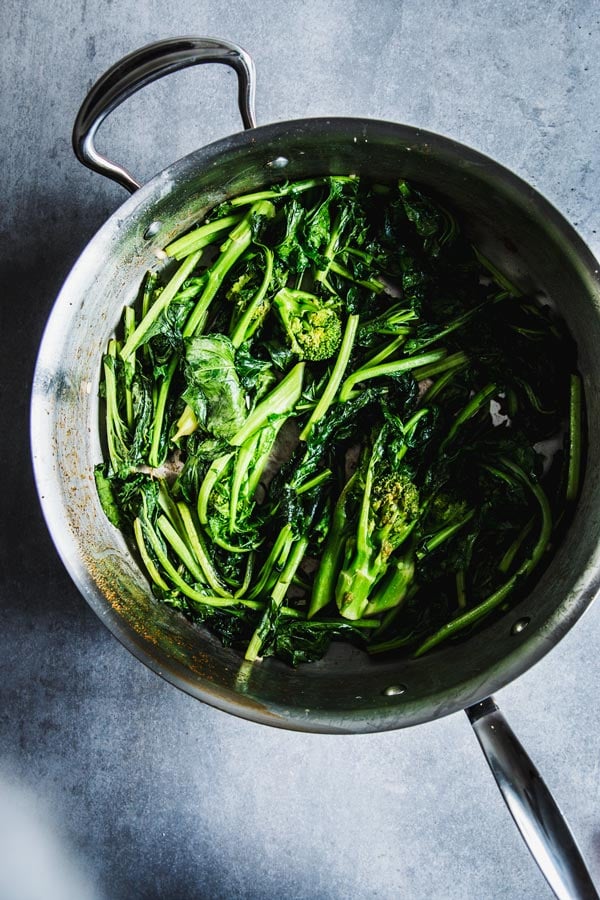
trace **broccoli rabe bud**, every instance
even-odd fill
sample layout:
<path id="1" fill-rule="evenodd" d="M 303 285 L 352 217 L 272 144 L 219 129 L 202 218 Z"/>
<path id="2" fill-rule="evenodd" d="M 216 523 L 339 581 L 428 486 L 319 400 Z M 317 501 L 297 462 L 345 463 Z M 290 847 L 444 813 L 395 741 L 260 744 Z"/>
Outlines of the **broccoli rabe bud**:
<path id="1" fill-rule="evenodd" d="M 342 338 L 342 324 L 338 305 L 330 300 L 323 300 L 310 293 L 283 287 L 275 296 L 273 301 L 291 346 L 301 360 L 318 361 L 331 358 L 339 348 Z"/>
<path id="2" fill-rule="evenodd" d="M 379 480 L 374 483 L 371 500 L 372 517 L 374 529 L 374 535 L 381 543 L 381 554 L 384 560 L 405 538 L 407 531 L 407 527 L 411 527 L 419 512 L 419 494 L 416 486 L 404 472 L 398 473 L 380 474 Z"/>

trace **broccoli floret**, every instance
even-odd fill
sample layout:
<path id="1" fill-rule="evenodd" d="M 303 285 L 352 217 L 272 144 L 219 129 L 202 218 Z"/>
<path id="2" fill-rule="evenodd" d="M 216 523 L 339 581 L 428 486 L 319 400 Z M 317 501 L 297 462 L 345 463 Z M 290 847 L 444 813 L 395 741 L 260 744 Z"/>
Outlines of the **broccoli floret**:
<path id="1" fill-rule="evenodd" d="M 419 512 L 419 491 L 406 472 L 391 472 L 379 474 L 379 480 L 374 484 L 371 499 L 372 520 L 374 528 L 373 535 L 381 545 L 380 555 L 384 562 L 406 537 L 407 529 L 411 528 Z"/>
<path id="2" fill-rule="evenodd" d="M 433 526 L 434 530 L 462 519 L 466 514 L 468 510 L 468 505 L 466 500 L 455 496 L 445 491 L 440 491 L 432 499 L 427 520 L 427 524 Z"/>
<path id="3" fill-rule="evenodd" d="M 330 300 L 323 300 L 308 292 L 283 287 L 274 297 L 274 303 L 293 350 L 301 360 L 318 361 L 331 358 L 339 348 L 342 338 L 342 324 L 338 305 Z"/>

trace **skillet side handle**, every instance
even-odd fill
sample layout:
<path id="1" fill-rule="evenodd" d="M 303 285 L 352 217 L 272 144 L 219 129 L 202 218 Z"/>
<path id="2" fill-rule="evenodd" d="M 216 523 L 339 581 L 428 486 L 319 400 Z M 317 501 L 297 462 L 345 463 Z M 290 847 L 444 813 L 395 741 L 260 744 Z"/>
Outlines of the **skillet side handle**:
<path id="1" fill-rule="evenodd" d="M 509 810 L 531 853 L 558 900 L 598 900 L 598 895 L 572 833 L 558 806 L 529 757 L 499 710 L 492 697 L 465 710 Z"/>
<path id="2" fill-rule="evenodd" d="M 228 65 L 236 71 L 238 78 L 238 103 L 244 127 L 248 129 L 255 127 L 255 67 L 252 59 L 246 51 L 236 44 L 215 38 L 193 37 L 182 37 L 158 41 L 135 51 L 114 64 L 93 86 L 86 97 L 76 117 L 72 137 L 73 149 L 78 159 L 89 168 L 112 179 L 132 193 L 141 186 L 126 169 L 110 161 L 96 150 L 94 141 L 98 128 L 105 118 L 125 100 L 146 85 L 166 75 L 190 66 L 206 63 L 219 63 Z"/>

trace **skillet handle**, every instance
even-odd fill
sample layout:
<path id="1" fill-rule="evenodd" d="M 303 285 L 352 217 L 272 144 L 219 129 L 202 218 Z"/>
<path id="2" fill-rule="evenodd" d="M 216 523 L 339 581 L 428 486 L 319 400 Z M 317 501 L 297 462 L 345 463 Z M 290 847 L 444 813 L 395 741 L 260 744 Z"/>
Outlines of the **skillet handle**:
<path id="1" fill-rule="evenodd" d="M 74 152 L 80 161 L 91 169 L 112 179 L 132 193 L 141 186 L 126 169 L 110 161 L 96 150 L 94 140 L 98 128 L 105 118 L 125 100 L 146 85 L 163 76 L 190 66 L 212 62 L 230 65 L 238 75 L 238 103 L 244 127 L 248 129 L 255 127 L 255 68 L 252 58 L 240 46 L 224 40 L 197 37 L 167 39 L 150 44 L 124 57 L 105 72 L 89 91 L 76 117 L 72 138 Z"/>
<path id="2" fill-rule="evenodd" d="M 598 895 L 572 833 L 558 806 L 529 757 L 499 710 L 492 697 L 466 709 L 467 714 L 504 799 L 519 830 L 542 873 L 559 900 L 598 900 Z"/>

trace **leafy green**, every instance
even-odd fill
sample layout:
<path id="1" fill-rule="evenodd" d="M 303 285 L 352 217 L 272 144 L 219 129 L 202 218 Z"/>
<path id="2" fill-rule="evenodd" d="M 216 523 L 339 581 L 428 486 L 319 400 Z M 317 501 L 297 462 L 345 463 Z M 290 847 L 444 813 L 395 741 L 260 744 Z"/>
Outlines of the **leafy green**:
<path id="1" fill-rule="evenodd" d="M 405 181 L 380 185 L 354 176 L 332 175 L 279 184 L 229 200 L 168 246 L 165 266 L 146 275 L 136 304 L 124 310 L 121 332 L 108 343 L 102 364 L 104 461 L 94 471 L 100 502 L 109 520 L 130 538 L 155 596 L 178 612 L 207 627 L 251 661 L 271 655 L 297 666 L 322 657 L 332 640 L 350 642 L 372 653 L 424 654 L 445 641 L 459 641 L 524 596 L 558 544 L 580 493 L 585 462 L 585 404 L 575 345 L 558 314 L 513 283 L 463 235 L 457 218 L 442 200 Z M 543 455 L 549 442 L 560 447 L 550 460 Z"/>
<path id="2" fill-rule="evenodd" d="M 213 437 L 229 439 L 242 427 L 246 417 L 246 394 L 242 387 L 235 363 L 235 348 L 226 336 L 217 334 L 188 338 L 185 343 L 185 355 L 184 372 L 187 387 L 181 396 L 191 408 L 201 428 Z"/>

